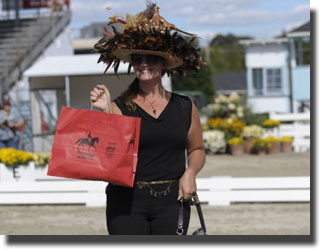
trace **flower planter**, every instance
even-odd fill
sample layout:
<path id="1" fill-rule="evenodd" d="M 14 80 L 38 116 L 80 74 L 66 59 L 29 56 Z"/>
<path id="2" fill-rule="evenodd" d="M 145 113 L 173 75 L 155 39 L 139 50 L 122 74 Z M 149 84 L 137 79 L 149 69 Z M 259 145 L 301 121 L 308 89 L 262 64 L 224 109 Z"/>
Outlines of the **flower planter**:
<path id="1" fill-rule="evenodd" d="M 266 150 L 260 150 L 258 151 L 257 152 L 258 157 L 259 156 L 263 156 L 266 155 Z"/>
<path id="2" fill-rule="evenodd" d="M 291 141 L 289 142 L 281 142 L 281 152 L 292 152 L 292 143 Z"/>
<path id="3" fill-rule="evenodd" d="M 251 153 L 252 145 L 251 145 L 254 138 L 252 137 L 247 137 L 246 139 L 245 137 L 244 152 L 248 154 L 249 154 Z"/>
<path id="4" fill-rule="evenodd" d="M 237 156 L 243 155 L 244 151 L 244 145 L 230 145 L 231 153 L 232 155 Z"/>
<path id="5" fill-rule="evenodd" d="M 36 180 L 38 178 L 46 177 L 47 173 L 47 167 L 36 167 L 34 163 L 35 162 L 30 162 L 28 166 L 23 166 L 21 165 L 13 167 L 8 167 L 1 163 L 0 164 L 0 182 L 32 182 Z"/>
<path id="6" fill-rule="evenodd" d="M 268 151 L 270 153 L 268 154 L 273 154 L 278 153 L 279 149 L 279 143 L 272 143 L 272 144 Z"/>
<path id="7" fill-rule="evenodd" d="M 225 136 L 223 132 L 221 131 L 213 130 L 203 131 L 203 138 L 204 144 L 206 151 L 207 154 L 213 155 L 217 153 L 220 153 L 225 152 L 226 148 Z"/>

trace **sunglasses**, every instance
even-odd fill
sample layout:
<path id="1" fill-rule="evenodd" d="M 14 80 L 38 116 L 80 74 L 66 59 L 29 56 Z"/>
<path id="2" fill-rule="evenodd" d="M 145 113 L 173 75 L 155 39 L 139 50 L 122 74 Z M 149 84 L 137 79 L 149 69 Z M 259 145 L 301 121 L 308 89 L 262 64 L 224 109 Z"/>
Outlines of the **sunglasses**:
<path id="1" fill-rule="evenodd" d="M 145 63 L 151 65 L 155 65 L 159 63 L 159 62 L 163 60 L 161 57 L 154 55 L 131 55 L 131 64 L 135 66 L 138 65 L 140 65 L 143 61 L 144 58 Z"/>

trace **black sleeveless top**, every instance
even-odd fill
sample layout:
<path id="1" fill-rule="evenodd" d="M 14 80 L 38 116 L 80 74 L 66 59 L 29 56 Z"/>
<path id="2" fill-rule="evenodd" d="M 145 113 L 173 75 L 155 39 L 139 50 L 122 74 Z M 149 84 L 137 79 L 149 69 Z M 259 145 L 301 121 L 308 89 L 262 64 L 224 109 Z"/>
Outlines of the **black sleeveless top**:
<path id="1" fill-rule="evenodd" d="M 186 166 L 185 151 L 187 143 L 187 136 L 191 122 L 192 102 L 189 97 L 172 93 L 168 104 L 158 118 L 154 118 L 145 111 L 136 103 L 137 108 L 134 112 L 130 112 L 120 100 L 119 98 L 114 100 L 121 111 L 123 115 L 132 116 L 141 118 L 141 127 L 137 168 L 135 181 L 149 181 L 168 180 L 179 179 L 184 173 Z"/>

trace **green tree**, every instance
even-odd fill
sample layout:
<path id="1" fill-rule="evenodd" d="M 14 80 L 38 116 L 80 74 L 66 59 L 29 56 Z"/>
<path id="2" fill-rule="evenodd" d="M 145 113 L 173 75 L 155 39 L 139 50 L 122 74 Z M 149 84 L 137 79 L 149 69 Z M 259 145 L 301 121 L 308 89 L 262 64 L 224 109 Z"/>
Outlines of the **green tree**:
<path id="1" fill-rule="evenodd" d="M 212 73 L 209 67 L 201 67 L 199 71 L 196 73 L 190 76 L 181 76 L 177 74 L 172 75 L 172 90 L 175 91 L 200 91 L 204 94 L 207 99 L 207 100 L 211 100 L 214 95 L 214 89 L 212 77 Z"/>
<path id="2" fill-rule="evenodd" d="M 238 36 L 238 37 L 232 34 L 224 35 L 220 34 L 214 37 L 210 43 L 210 48 L 209 54 L 210 60 L 208 63 L 208 68 L 202 67 L 201 68 L 198 73 L 190 76 L 184 76 L 182 77 L 176 74 L 172 76 L 172 87 L 173 91 L 201 91 L 206 97 L 210 101 L 214 96 L 214 84 L 212 76 L 214 73 L 221 72 L 226 72 L 245 71 L 245 51 L 243 46 L 239 44 L 239 40 L 250 39 L 253 38 L 242 36 L 243 37 Z M 201 50 L 201 54 L 202 58 L 206 58 L 205 55 L 204 50 Z M 198 42 L 196 46 L 198 48 Z"/>
<path id="3" fill-rule="evenodd" d="M 211 46 L 217 45 L 220 46 L 224 46 L 228 45 L 230 46 L 234 45 L 238 45 L 240 40 L 247 40 L 254 39 L 248 36 L 234 36 L 233 34 L 229 34 L 225 35 L 218 34 L 211 40 L 210 45 Z"/>
<path id="4" fill-rule="evenodd" d="M 287 34 L 285 30 L 282 30 L 282 33 L 278 36 L 274 37 L 277 38 L 287 38 Z"/>
<path id="5" fill-rule="evenodd" d="M 221 46 L 215 45 L 210 48 L 210 59 L 209 68 L 210 66 L 212 72 L 214 73 L 219 72 L 228 72 L 245 71 L 245 52 L 244 48 L 240 45 L 225 45 Z"/>
<path id="6" fill-rule="evenodd" d="M 210 60 L 209 67 L 213 73 L 222 72 L 226 72 L 245 71 L 245 51 L 243 46 L 239 44 L 239 40 L 252 39 L 252 38 L 245 36 L 237 37 L 232 34 L 224 35 L 220 34 L 214 37 L 210 43 Z"/>
<path id="7" fill-rule="evenodd" d="M 210 43 L 210 46 L 215 46 L 213 45 L 221 46 L 230 45 L 234 45 L 238 43 L 238 40 L 234 35 L 230 34 L 224 36 L 224 35 L 219 34 L 215 36 Z"/>

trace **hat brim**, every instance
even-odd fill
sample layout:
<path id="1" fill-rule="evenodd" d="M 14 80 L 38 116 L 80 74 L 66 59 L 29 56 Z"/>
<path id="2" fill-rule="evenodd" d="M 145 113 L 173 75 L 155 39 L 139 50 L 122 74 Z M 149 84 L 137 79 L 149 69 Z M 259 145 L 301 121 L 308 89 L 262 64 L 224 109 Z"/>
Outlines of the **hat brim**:
<path id="1" fill-rule="evenodd" d="M 131 55 L 133 54 L 152 55 L 156 55 L 161 57 L 165 59 L 167 63 L 166 66 L 167 69 L 172 69 L 180 67 L 183 63 L 182 59 L 173 56 L 168 53 L 159 51 L 148 50 L 130 49 L 118 49 L 113 52 L 113 55 L 123 61 L 131 63 Z"/>

